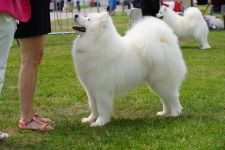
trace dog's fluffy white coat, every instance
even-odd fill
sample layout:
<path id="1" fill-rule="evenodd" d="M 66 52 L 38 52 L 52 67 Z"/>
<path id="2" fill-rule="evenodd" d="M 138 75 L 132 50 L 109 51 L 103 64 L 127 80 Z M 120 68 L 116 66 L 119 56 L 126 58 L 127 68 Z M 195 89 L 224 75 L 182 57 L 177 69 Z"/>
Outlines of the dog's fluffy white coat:
<path id="1" fill-rule="evenodd" d="M 162 18 L 173 30 L 176 35 L 180 38 L 189 38 L 193 37 L 202 44 L 202 49 L 206 49 L 211 48 L 208 42 L 208 28 L 207 24 L 204 19 L 199 9 L 194 7 L 191 7 L 185 10 L 184 15 L 185 16 L 180 16 L 170 9 L 164 6 L 163 5 L 160 9 L 159 14 L 158 12 L 157 17 Z"/>
<path id="2" fill-rule="evenodd" d="M 128 90 L 142 84 L 147 83 L 156 94 L 160 97 L 163 104 L 163 111 L 157 113 L 157 115 L 169 115 L 176 116 L 180 115 L 182 111 L 182 107 L 179 101 L 179 88 L 185 76 L 186 71 L 186 67 L 179 48 L 177 38 L 167 24 L 156 18 L 147 18 L 135 25 L 125 36 L 121 37 L 116 30 L 110 16 L 106 13 L 101 13 L 97 14 L 91 14 L 86 17 L 78 16 L 75 20 L 78 24 L 86 28 L 86 33 L 80 32 L 80 36 L 74 41 L 73 56 L 76 70 L 80 81 L 85 89 L 88 97 L 91 113 L 89 117 L 83 119 L 82 122 L 87 123 L 85 122 L 91 123 L 91 127 L 104 125 L 110 121 L 113 110 L 113 103 L 115 96 L 119 95 Z"/>

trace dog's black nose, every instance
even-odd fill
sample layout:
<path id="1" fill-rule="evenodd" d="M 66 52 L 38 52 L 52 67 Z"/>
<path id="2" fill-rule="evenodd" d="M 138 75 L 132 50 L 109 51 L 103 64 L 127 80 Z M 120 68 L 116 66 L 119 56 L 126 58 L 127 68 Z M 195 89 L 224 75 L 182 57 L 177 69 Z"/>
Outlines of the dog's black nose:
<path id="1" fill-rule="evenodd" d="M 75 14 L 74 18 L 78 18 L 78 14 Z"/>

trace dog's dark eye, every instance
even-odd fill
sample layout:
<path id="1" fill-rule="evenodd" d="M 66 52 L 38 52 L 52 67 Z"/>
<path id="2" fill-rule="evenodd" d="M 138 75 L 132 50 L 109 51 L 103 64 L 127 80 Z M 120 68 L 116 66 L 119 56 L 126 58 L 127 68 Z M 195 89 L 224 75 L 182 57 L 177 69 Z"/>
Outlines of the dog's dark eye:
<path id="1" fill-rule="evenodd" d="M 92 19 L 88 18 L 88 22 L 89 21 Z"/>

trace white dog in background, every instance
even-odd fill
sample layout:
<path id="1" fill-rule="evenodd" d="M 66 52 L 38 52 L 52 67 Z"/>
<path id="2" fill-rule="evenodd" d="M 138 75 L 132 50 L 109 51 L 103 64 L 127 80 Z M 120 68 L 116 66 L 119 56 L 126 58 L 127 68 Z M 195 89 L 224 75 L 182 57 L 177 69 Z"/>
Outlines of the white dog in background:
<path id="1" fill-rule="evenodd" d="M 216 29 L 224 29 L 224 23 L 221 19 L 216 17 L 217 16 L 205 15 L 204 18 L 207 23 L 209 27 L 209 28 Z"/>
<path id="2" fill-rule="evenodd" d="M 163 5 L 160 9 L 159 13 L 157 15 L 158 18 L 160 18 L 168 24 L 173 30 L 176 35 L 180 38 L 189 38 L 193 37 L 202 44 L 202 49 L 206 49 L 211 48 L 209 44 L 208 43 L 208 28 L 207 24 L 202 15 L 199 9 L 194 7 L 191 7 L 185 10 L 184 15 L 185 16 L 180 16 L 170 9 L 164 6 Z"/>
<path id="3" fill-rule="evenodd" d="M 91 113 L 89 117 L 82 119 L 82 123 L 91 123 L 92 127 L 104 125 L 110 121 L 113 110 L 113 103 L 116 96 L 132 88 L 142 84 L 147 83 L 156 94 L 160 97 L 163 104 L 163 111 L 156 113 L 161 116 L 166 115 L 176 116 L 180 115 L 182 111 L 182 107 L 179 101 L 179 88 L 185 76 L 186 71 L 186 67 L 179 47 L 177 38 L 168 25 L 159 19 L 150 17 L 145 19 L 134 26 L 126 35 L 122 37 L 118 34 L 110 16 L 106 12 L 89 14 L 86 18 L 77 14 L 75 16 L 75 21 L 79 26 L 72 27 L 79 35 L 74 42 L 73 53 L 74 62 L 78 77 L 86 92 L 88 97 Z"/>

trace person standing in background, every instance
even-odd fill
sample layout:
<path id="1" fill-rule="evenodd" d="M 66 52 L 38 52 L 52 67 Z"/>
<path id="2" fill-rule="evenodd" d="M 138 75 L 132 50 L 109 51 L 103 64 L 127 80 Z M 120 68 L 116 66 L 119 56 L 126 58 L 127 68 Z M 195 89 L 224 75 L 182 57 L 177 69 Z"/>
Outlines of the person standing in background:
<path id="1" fill-rule="evenodd" d="M 59 4 L 60 8 L 61 13 L 62 12 L 64 7 L 64 0 L 60 0 L 60 6 Z"/>
<path id="2" fill-rule="evenodd" d="M 130 8 L 131 10 L 131 0 L 125 0 L 123 1 L 125 6 L 126 5 L 127 5 L 129 10 Z"/>
<path id="3" fill-rule="evenodd" d="M 160 6 L 160 4 L 161 0 L 141 0 L 141 4 L 142 14 L 144 16 L 157 16 L 155 15 L 159 12 Z"/>
<path id="4" fill-rule="evenodd" d="M 80 0 L 76 0 L 76 4 L 77 10 L 79 13 L 81 8 L 80 7 Z"/>
<path id="5" fill-rule="evenodd" d="M 109 5 L 109 14 L 111 15 L 115 15 L 115 11 L 117 4 L 116 0 L 110 0 L 108 1 Z"/>
<path id="6" fill-rule="evenodd" d="M 4 81 L 6 68 L 9 51 L 13 41 L 14 37 L 14 33 L 16 29 L 16 20 L 19 20 L 23 22 L 27 22 L 29 19 L 31 14 L 30 5 L 30 1 L 28 0 L 16 0 L 18 1 L 12 0 L 0 0 L 0 48 L 0 96 L 1 94 L 1 93 Z M 6 133 L 4 133 L 0 131 L 0 139 L 8 138 L 10 136 Z"/>

